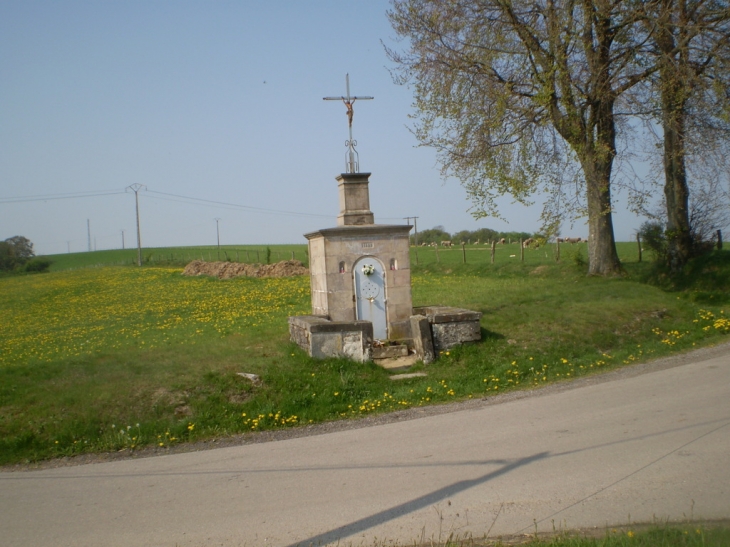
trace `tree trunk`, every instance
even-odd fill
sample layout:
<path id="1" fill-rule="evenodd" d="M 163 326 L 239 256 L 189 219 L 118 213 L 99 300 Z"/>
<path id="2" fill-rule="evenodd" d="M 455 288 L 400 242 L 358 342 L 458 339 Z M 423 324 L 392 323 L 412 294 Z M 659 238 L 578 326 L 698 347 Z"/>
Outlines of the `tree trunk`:
<path id="1" fill-rule="evenodd" d="M 659 61 L 660 75 L 662 119 L 664 146 L 665 195 L 667 211 L 667 224 L 668 256 L 670 269 L 675 272 L 681 270 L 691 256 L 692 244 L 689 216 L 689 190 L 687 182 L 685 158 L 685 131 L 687 86 L 692 84 L 685 79 L 688 74 L 685 65 L 684 51 L 676 52 L 675 40 L 671 33 L 667 22 L 664 20 L 656 41 L 663 55 Z M 670 5 L 665 5 L 665 13 L 670 13 Z"/>
<path id="2" fill-rule="evenodd" d="M 664 154 L 665 186 L 664 191 L 667 210 L 667 232 L 669 265 L 672 271 L 680 271 L 691 257 L 692 242 L 689 219 L 689 192 L 686 175 L 686 168 L 684 158 L 684 138 L 682 129 L 684 114 L 681 110 L 676 112 L 665 112 L 664 121 Z"/>
<path id="3" fill-rule="evenodd" d="M 610 179 L 611 166 L 597 164 L 595 160 L 583 163 L 583 169 L 586 177 L 589 233 L 588 247 L 589 263 L 589 275 L 616 275 L 620 273 L 621 268 L 616 249 L 611 210 Z"/>

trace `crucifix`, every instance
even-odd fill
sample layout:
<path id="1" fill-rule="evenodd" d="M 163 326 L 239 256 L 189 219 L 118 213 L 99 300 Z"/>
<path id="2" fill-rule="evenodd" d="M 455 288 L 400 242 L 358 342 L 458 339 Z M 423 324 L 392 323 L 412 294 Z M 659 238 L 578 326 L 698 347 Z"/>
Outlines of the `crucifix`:
<path id="1" fill-rule="evenodd" d="M 346 162 L 347 172 L 352 173 L 358 172 L 359 168 L 359 162 L 354 159 L 358 155 L 355 149 L 357 143 L 352 137 L 352 123 L 354 112 L 353 107 L 355 100 L 371 100 L 375 98 L 371 96 L 350 96 L 349 78 L 349 74 L 346 74 L 346 96 L 332 97 L 324 97 L 323 100 L 342 100 L 346 107 L 346 113 L 348 117 L 349 133 L 349 140 L 344 144 L 348 149 L 348 161 Z"/>

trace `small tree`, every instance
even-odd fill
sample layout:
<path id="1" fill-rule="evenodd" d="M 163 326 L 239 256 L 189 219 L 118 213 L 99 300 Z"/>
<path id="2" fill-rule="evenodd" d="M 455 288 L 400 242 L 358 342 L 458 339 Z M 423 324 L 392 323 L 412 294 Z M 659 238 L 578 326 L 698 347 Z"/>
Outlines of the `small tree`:
<path id="1" fill-rule="evenodd" d="M 0 270 L 5 271 L 11 271 L 24 265 L 29 260 L 35 256 L 32 242 L 23 236 L 15 236 L 0 242 Z"/>
<path id="2" fill-rule="evenodd" d="M 668 253 L 668 243 L 664 227 L 660 221 L 645 221 L 641 226 L 638 232 L 641 241 L 654 255 L 656 260 L 660 262 L 666 262 Z"/>

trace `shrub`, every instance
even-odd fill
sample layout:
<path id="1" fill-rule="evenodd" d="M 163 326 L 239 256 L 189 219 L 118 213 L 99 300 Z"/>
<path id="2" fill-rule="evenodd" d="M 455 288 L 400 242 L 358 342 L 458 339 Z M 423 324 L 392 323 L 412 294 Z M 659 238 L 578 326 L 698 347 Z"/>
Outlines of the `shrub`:
<path id="1" fill-rule="evenodd" d="M 53 262 L 51 260 L 43 258 L 38 258 L 30 261 L 25 264 L 24 271 L 36 273 L 45 272 L 49 271 L 50 266 Z"/>
<path id="2" fill-rule="evenodd" d="M 647 247 L 654 255 L 656 261 L 661 262 L 666 262 L 668 255 L 668 240 L 663 225 L 657 221 L 647 221 L 642 224 L 639 230 L 638 234 L 643 245 Z"/>

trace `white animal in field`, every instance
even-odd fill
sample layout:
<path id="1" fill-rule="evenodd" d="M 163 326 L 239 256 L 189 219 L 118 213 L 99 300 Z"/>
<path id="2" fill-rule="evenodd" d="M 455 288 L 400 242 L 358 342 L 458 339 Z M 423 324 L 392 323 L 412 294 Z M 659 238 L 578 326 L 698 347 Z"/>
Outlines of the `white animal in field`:
<path id="1" fill-rule="evenodd" d="M 452 242 L 449 240 L 445 241 L 441 241 L 441 246 L 447 247 L 451 247 L 452 246 Z"/>

